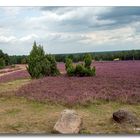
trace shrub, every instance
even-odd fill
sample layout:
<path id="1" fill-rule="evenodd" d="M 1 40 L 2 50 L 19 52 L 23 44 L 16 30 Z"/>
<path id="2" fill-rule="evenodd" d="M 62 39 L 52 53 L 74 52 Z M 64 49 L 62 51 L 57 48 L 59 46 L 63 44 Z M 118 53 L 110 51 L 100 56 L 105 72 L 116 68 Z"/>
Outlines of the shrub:
<path id="1" fill-rule="evenodd" d="M 69 67 L 68 69 L 67 67 L 67 72 L 68 76 L 74 76 L 75 75 L 75 71 L 74 67 Z"/>
<path id="2" fill-rule="evenodd" d="M 66 61 L 65 66 L 66 71 L 68 68 L 72 68 L 73 67 L 72 63 L 72 59 L 68 58 L 66 58 L 66 59 L 65 63 Z"/>
<path id="3" fill-rule="evenodd" d="M 28 58 L 28 65 L 27 69 L 32 78 L 38 78 L 46 76 L 50 76 L 51 74 L 51 76 L 58 75 L 59 73 L 58 69 L 57 68 L 56 62 L 54 57 L 50 55 L 45 55 L 45 53 L 42 46 L 39 45 L 38 47 L 36 44 L 36 42 L 34 42 L 33 49 L 32 49 Z"/>
<path id="4" fill-rule="evenodd" d="M 86 54 L 84 58 L 84 60 L 85 64 L 77 64 L 75 68 L 74 67 L 72 64 L 72 60 L 70 58 L 66 58 L 65 68 L 67 72 L 68 76 L 82 76 L 80 77 L 85 76 L 94 76 L 96 74 L 96 70 L 95 67 L 91 68 L 90 66 L 92 61 L 92 58 L 90 54 Z"/>
<path id="5" fill-rule="evenodd" d="M 86 56 L 85 54 L 84 62 L 85 60 L 85 64 L 77 64 L 75 68 L 74 67 L 72 64 L 72 60 L 68 58 L 66 58 L 66 61 L 65 68 L 67 72 L 68 76 L 81 76 L 79 77 L 86 76 L 95 76 L 96 72 L 96 71 L 95 67 L 91 68 L 90 66 L 92 61 L 91 55 L 87 54 Z"/>
<path id="6" fill-rule="evenodd" d="M 75 71 L 75 75 L 78 76 L 82 76 L 80 77 L 85 76 L 95 76 L 95 67 L 91 68 L 93 69 L 84 67 L 84 65 L 83 64 L 79 64 L 77 65 L 76 66 Z"/>
<path id="7" fill-rule="evenodd" d="M 91 70 L 91 68 L 89 69 L 90 68 L 85 68 L 84 71 L 85 76 L 95 76 L 96 75 L 95 71 L 96 73 L 96 70 L 94 66 Z"/>
<path id="8" fill-rule="evenodd" d="M 57 64 L 55 60 L 55 57 L 49 54 L 50 55 L 46 55 L 47 60 L 49 60 L 50 64 L 51 75 L 55 76 L 60 74 L 59 70 L 57 68 Z"/>
<path id="9" fill-rule="evenodd" d="M 2 58 L 0 58 L 0 69 L 4 68 L 5 66 L 5 60 Z"/>
<path id="10" fill-rule="evenodd" d="M 90 66 L 92 62 L 92 56 L 90 54 L 86 54 L 84 57 L 85 66 L 86 68 L 90 68 Z"/>
<path id="11" fill-rule="evenodd" d="M 85 68 L 83 64 L 77 64 L 75 70 L 75 75 L 78 76 L 85 76 Z"/>
<path id="12" fill-rule="evenodd" d="M 65 66 L 65 68 L 67 72 L 68 76 L 74 76 L 75 75 L 75 71 L 74 67 L 72 63 L 72 60 L 70 58 L 66 58 L 65 63 L 66 61 Z"/>

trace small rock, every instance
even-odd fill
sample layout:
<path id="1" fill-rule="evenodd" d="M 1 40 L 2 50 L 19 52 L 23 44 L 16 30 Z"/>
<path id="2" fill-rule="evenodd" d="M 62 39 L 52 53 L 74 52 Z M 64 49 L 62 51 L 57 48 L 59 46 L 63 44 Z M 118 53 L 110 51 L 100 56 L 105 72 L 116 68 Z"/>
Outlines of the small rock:
<path id="1" fill-rule="evenodd" d="M 126 110 L 118 110 L 118 111 L 113 113 L 113 118 L 116 122 L 121 123 L 125 123 L 136 124 L 138 120 L 137 118 L 133 113 Z"/>
<path id="2" fill-rule="evenodd" d="M 77 113 L 75 110 L 71 110 L 67 109 L 62 112 L 60 117 L 56 123 L 54 127 L 54 131 L 55 131 L 62 134 L 75 134 L 79 133 L 79 132 L 81 128 L 82 123 L 82 119 Z"/>

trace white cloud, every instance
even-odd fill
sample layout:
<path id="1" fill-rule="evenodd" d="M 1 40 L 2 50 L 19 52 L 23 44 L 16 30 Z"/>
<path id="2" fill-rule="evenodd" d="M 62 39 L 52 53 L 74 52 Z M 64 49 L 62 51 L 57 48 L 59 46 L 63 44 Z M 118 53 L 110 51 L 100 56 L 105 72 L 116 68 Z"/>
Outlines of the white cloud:
<path id="1" fill-rule="evenodd" d="M 22 8 L 20 7 L 1 7 L 1 8 L 5 13 L 7 15 L 11 16 L 15 16 L 20 13 L 20 12 Z"/>
<path id="2" fill-rule="evenodd" d="M 44 39 L 47 39 L 47 41 L 54 42 L 63 42 L 71 43 L 71 42 L 87 44 L 93 45 L 110 44 L 114 44 L 120 42 L 120 43 L 131 42 L 138 42 L 138 37 L 139 39 L 140 34 L 137 34 L 136 36 L 136 31 L 134 27 L 128 26 L 124 26 L 126 27 L 116 28 L 118 29 L 106 30 L 94 31 L 82 33 L 76 32 L 78 33 L 64 32 L 48 33 Z"/>
<path id="3" fill-rule="evenodd" d="M 58 10 L 47 10 L 42 12 L 42 15 L 38 16 L 31 17 L 27 17 L 24 22 L 24 26 L 29 27 L 33 29 L 40 29 L 49 31 L 56 30 L 54 31 L 58 30 L 59 32 L 63 32 L 64 30 L 71 31 L 70 25 L 71 26 L 73 26 L 73 28 L 78 28 L 82 25 L 86 27 L 89 26 L 95 26 L 100 25 L 98 26 L 109 24 L 116 22 L 108 19 L 104 20 L 102 19 L 98 19 L 98 17 L 100 14 L 109 12 L 112 8 L 98 7 L 67 7 L 65 8 L 58 8 Z M 78 26 L 77 24 L 78 21 Z M 69 28 L 68 26 L 69 24 Z"/>
<path id="4" fill-rule="evenodd" d="M 118 29 L 109 30 L 99 31 L 91 32 L 86 34 L 87 38 L 87 39 L 84 40 L 84 39 L 80 42 L 87 43 L 91 43 L 95 44 L 94 43 L 98 44 L 111 43 L 119 41 L 120 43 L 123 42 L 130 41 L 134 41 L 134 37 L 136 36 L 135 33 L 135 29 L 129 26 L 127 27 L 122 27 Z"/>
<path id="5" fill-rule="evenodd" d="M 4 27 L 0 27 L 0 35 L 4 35 L 9 34 L 10 30 L 9 29 Z"/>
<path id="6" fill-rule="evenodd" d="M 69 20 L 75 18 L 82 18 L 89 15 L 94 16 L 101 15 L 99 14 L 105 13 L 111 11 L 112 8 L 111 7 L 105 8 L 107 7 L 93 7 L 95 8 L 91 7 L 61 7 L 63 8 L 58 8 L 55 10 L 50 11 L 48 10 L 42 12 L 43 15 L 47 17 L 47 16 L 53 20 L 59 20 L 57 21 L 64 20 Z"/>
<path id="7" fill-rule="evenodd" d="M 4 46 L 8 48 L 10 47 L 17 50 L 17 52 L 22 52 L 22 46 L 24 52 L 29 52 L 29 50 L 32 46 L 33 41 L 35 40 L 42 45 L 47 47 L 46 49 L 56 52 L 58 51 L 63 53 L 63 51 L 68 52 L 73 50 L 73 52 L 79 51 L 81 49 L 85 50 L 89 47 L 93 51 L 93 47 L 103 46 L 102 49 L 103 51 L 106 46 L 112 45 L 112 51 L 116 45 L 120 50 L 121 48 L 120 46 L 130 43 L 131 45 L 138 46 L 140 42 L 139 40 L 140 36 L 140 32 L 139 28 L 140 24 L 140 21 L 131 20 L 128 16 L 123 15 L 123 19 L 121 16 L 121 21 L 119 21 L 118 14 L 116 18 L 110 18 L 108 12 L 113 16 L 112 7 L 61 7 L 49 9 L 40 11 L 39 7 L 29 8 L 31 10 L 28 10 L 28 7 L 0 7 L 0 16 L 4 18 L 0 18 L 0 43 L 6 43 L 4 44 L 0 44 L 0 48 L 4 48 Z M 107 17 L 103 18 L 105 13 Z M 131 21 L 129 24 L 126 22 Z"/>
<path id="8" fill-rule="evenodd" d="M 39 38 L 39 36 L 35 34 L 31 34 L 24 36 L 20 38 L 18 38 L 14 36 L 5 36 L 1 35 L 0 38 L 0 43 L 15 43 L 16 46 L 16 43 L 22 43 L 27 42 L 25 43 L 29 42 L 33 42 L 35 39 Z"/>
<path id="9" fill-rule="evenodd" d="M 39 38 L 39 36 L 35 34 L 31 34 L 20 38 L 19 41 L 25 42 L 28 41 L 33 41 L 31 40 Z"/>
<path id="10" fill-rule="evenodd" d="M 16 37 L 15 36 L 11 36 L 7 37 L 2 35 L 0 37 L 0 42 L 3 43 L 7 43 L 11 42 L 12 43 L 16 41 Z"/>

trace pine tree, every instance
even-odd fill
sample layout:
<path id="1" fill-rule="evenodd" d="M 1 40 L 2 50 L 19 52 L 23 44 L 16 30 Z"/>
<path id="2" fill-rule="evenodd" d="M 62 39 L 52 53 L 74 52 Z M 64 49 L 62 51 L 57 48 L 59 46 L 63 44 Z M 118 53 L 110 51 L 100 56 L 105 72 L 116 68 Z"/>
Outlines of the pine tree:
<path id="1" fill-rule="evenodd" d="M 46 76 L 54 76 L 59 74 L 59 69 L 58 71 L 57 67 L 56 63 L 55 58 L 50 55 L 46 55 L 44 51 L 42 46 L 41 45 L 37 46 L 36 42 L 34 42 L 33 47 L 28 58 L 28 65 L 27 69 L 32 78 L 38 78 Z"/>

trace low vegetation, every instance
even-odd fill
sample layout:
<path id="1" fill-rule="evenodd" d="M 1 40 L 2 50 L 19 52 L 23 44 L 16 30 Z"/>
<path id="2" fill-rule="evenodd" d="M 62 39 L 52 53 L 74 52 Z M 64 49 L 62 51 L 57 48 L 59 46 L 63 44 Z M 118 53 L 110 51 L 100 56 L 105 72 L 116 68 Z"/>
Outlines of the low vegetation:
<path id="1" fill-rule="evenodd" d="M 3 97 L 1 98 L 0 99 L 0 107 L 1 105 L 0 112 L 0 133 L 25 134 L 49 134 L 53 133 L 53 128 L 60 114 L 66 107 L 58 104 L 42 103 L 28 100 L 25 98 L 19 98 L 15 97 L 9 98 Z M 137 116 L 140 116 L 140 106 L 138 105 L 134 105 L 122 104 L 115 102 L 109 102 L 99 101 L 86 107 L 78 105 L 71 108 L 76 110 L 83 118 L 83 124 L 82 129 L 79 134 L 134 134 L 139 134 L 140 132 L 139 130 L 130 125 L 118 124 L 112 120 L 112 113 L 117 110 L 121 108 L 126 108 L 124 109 L 130 110 L 137 113 Z"/>
<path id="2" fill-rule="evenodd" d="M 1 88 L 0 93 L 0 97 L 7 97 L 11 96 L 9 97 L 15 96 L 16 92 L 20 87 L 29 83 L 30 81 L 30 79 L 18 79 L 11 81 L 7 82 L 3 83 L 5 82 L 1 83 L 0 84 L 0 90 Z"/>
<path id="3" fill-rule="evenodd" d="M 95 77 L 70 77 L 63 75 L 55 77 L 47 77 L 34 81 L 31 82 L 31 83 L 20 88 L 17 94 L 19 96 L 23 96 L 30 99 L 32 98 L 33 100 L 45 102 L 46 100 L 50 100 L 50 101 L 68 105 L 81 104 L 85 104 L 94 102 L 94 100 L 101 99 L 108 101 L 117 101 L 125 103 L 139 103 L 140 101 L 140 90 L 139 86 L 140 80 L 139 76 L 140 74 L 139 68 L 140 70 L 140 62 L 138 61 L 133 62 L 131 61 L 126 61 L 124 62 L 102 62 L 104 63 L 98 62 L 94 63 L 95 67 L 96 65 L 97 72 Z M 65 68 L 65 66 L 66 65 L 60 66 Z"/>
<path id="4" fill-rule="evenodd" d="M 48 77 L 37 80 L 31 80 L 26 77 L 23 79 L 16 80 L 14 77 L 9 83 L 9 80 L 0 83 L 0 107 L 0 133 L 24 134 L 28 133 L 33 134 L 49 134 L 54 133 L 53 128 L 61 113 L 64 109 L 68 108 L 76 110 L 83 118 L 83 125 L 80 134 L 139 134 L 140 131 L 133 126 L 129 125 L 119 124 L 112 120 L 112 113 L 116 111 L 121 108 L 129 110 L 135 113 L 140 118 L 140 107 L 139 102 L 135 102 L 135 104 L 130 104 L 126 102 L 122 102 L 129 98 L 132 101 L 139 101 L 139 70 L 140 68 L 139 61 L 133 62 L 128 61 L 126 62 L 114 62 L 94 63 L 97 69 L 97 73 L 96 77 L 65 77 L 67 76 Z M 64 101 L 69 102 L 70 104 L 76 101 L 81 101 L 80 106 L 79 103 L 71 106 L 69 106 L 60 103 Z M 91 92 L 94 93 L 94 97 L 104 97 L 102 98 L 96 98 L 90 102 L 83 102 L 91 98 Z M 121 102 L 116 101 L 117 97 L 123 100 Z M 21 89 L 27 90 L 22 95 Z M 46 99 L 45 102 L 41 102 L 40 98 L 41 99 Z M 15 75 L 14 73 L 10 73 L 11 77 Z M 53 102 L 46 101 L 51 98 Z M 21 71 L 17 71 L 17 75 L 19 75 Z M 65 64 L 60 66 L 65 68 Z M 28 74 L 27 70 L 25 74 Z M 18 91 L 18 97 L 16 95 Z M 55 102 L 59 100 L 61 102 Z M 10 75 L 5 75 L 8 77 Z"/>
<path id="5" fill-rule="evenodd" d="M 125 109 L 134 112 L 140 119 L 140 77 L 140 61 L 134 61 L 137 55 L 133 56 L 133 61 L 118 61 L 118 56 L 116 61 L 106 62 L 92 62 L 93 56 L 87 53 L 82 59 L 83 62 L 73 63 L 74 57 L 67 57 L 66 63 L 56 63 L 54 56 L 46 54 L 41 45 L 37 46 L 34 42 L 33 48 L 27 59 L 19 59 L 24 63 L 28 62 L 27 70 L 25 64 L 23 69 L 18 69 L 15 64 L 12 69 L 8 69 L 9 62 L 8 55 L 1 57 L 1 50 L 0 53 L 0 67 L 2 68 L 6 66 L 7 68 L 0 71 L 0 121 L 0 133 L 17 133 L 24 134 L 28 133 L 32 134 L 34 133 L 41 134 L 54 133 L 53 128 L 63 109 L 75 109 L 83 119 L 83 124 L 80 133 L 81 134 L 140 134 L 139 126 L 133 126 L 129 124 L 119 124 L 112 119 L 112 113 L 120 109 Z M 97 59 L 96 55 L 94 59 Z"/>
<path id="6" fill-rule="evenodd" d="M 0 77 L 0 83 L 3 83 L 12 81 L 22 79 L 30 78 L 30 77 L 29 73 L 25 70 L 18 70 L 16 71 L 8 73 L 10 74 L 5 74 L 1 76 Z"/>

